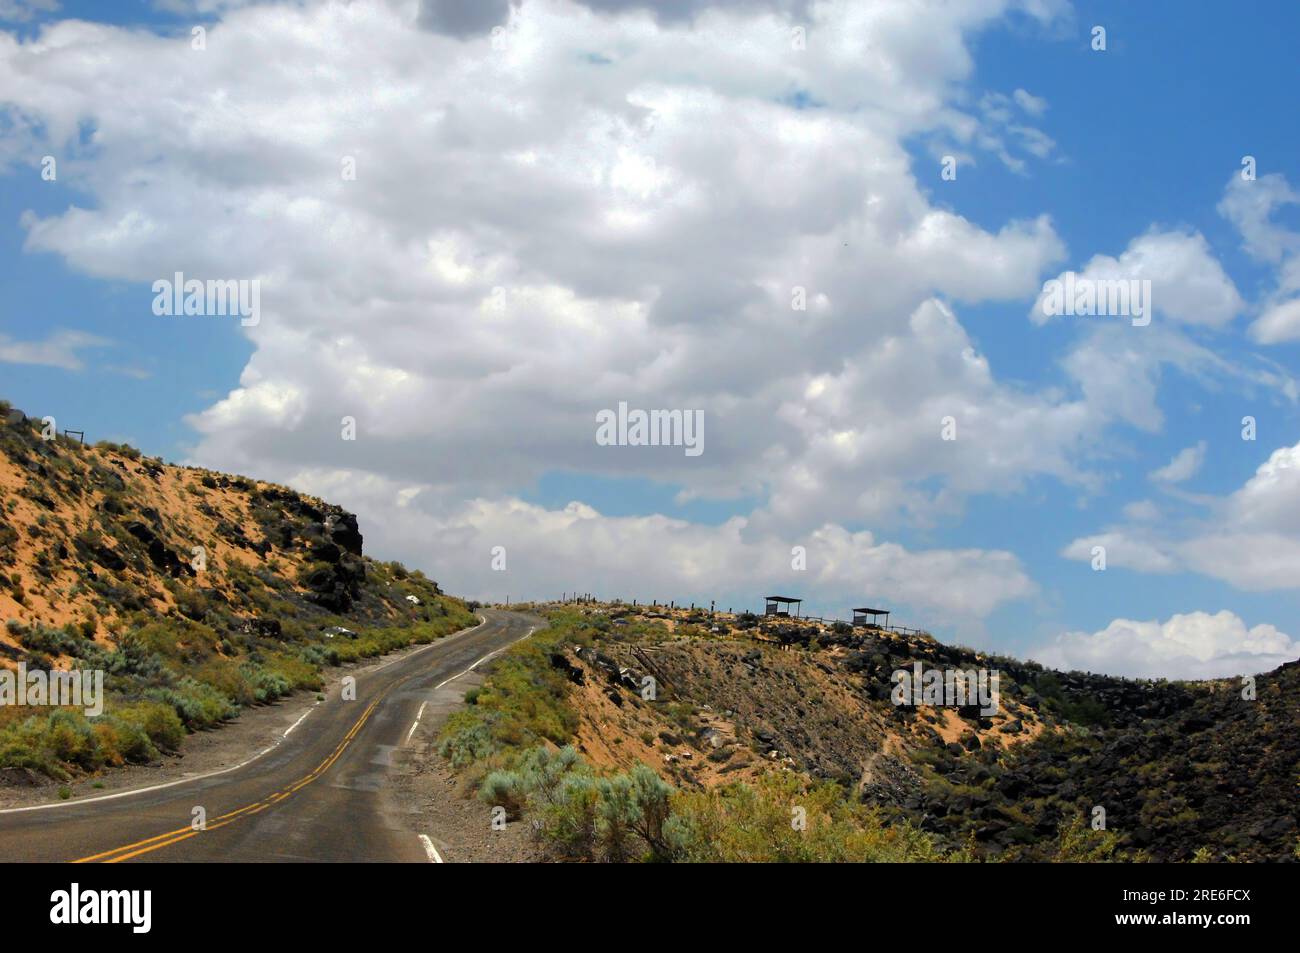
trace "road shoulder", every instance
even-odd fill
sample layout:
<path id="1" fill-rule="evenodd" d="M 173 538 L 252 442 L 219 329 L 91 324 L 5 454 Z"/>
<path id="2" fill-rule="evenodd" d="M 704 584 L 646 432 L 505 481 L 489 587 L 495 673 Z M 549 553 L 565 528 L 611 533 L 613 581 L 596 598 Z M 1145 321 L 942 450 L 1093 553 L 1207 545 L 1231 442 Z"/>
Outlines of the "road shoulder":
<path id="1" fill-rule="evenodd" d="M 534 841 L 525 822 L 509 822 L 503 830 L 492 830 L 490 806 L 477 799 L 438 751 L 437 737 L 448 716 L 463 705 L 465 694 L 484 680 L 481 668 L 453 680 L 434 691 L 426 703 L 419 725 L 395 758 L 387 791 L 388 808 L 395 820 L 414 834 L 427 836 L 443 862 L 540 862 L 546 860 L 539 845 Z"/>

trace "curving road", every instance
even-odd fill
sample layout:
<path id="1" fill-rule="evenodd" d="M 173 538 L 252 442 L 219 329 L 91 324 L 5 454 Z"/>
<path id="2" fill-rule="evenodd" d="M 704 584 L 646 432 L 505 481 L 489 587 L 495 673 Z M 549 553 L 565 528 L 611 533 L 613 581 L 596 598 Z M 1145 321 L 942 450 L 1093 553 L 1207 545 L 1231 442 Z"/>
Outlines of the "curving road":
<path id="1" fill-rule="evenodd" d="M 393 815 L 382 793 L 393 752 L 407 742 L 434 691 L 545 624 L 541 618 L 497 610 L 482 610 L 483 623 L 393 660 L 356 677 L 356 701 L 343 701 L 336 690 L 313 709 L 278 745 L 240 767 L 138 792 L 0 812 L 0 844 L 6 861 L 48 862 L 57 861 L 102 862 L 144 861 L 195 862 L 414 861 L 440 860 L 427 832 L 411 829 L 411 818 Z M 206 811 L 206 830 L 192 830 L 195 806 Z"/>

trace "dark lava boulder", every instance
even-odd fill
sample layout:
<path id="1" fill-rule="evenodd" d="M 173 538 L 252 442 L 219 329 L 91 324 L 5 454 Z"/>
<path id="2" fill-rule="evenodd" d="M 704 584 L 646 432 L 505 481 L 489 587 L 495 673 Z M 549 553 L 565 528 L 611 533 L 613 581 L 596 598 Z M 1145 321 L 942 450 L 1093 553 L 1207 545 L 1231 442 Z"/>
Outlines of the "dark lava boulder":
<path id="1" fill-rule="evenodd" d="M 331 540 L 345 551 L 355 556 L 361 556 L 363 552 L 363 539 L 356 515 L 345 511 L 338 511 L 333 514 Z"/>
<path id="2" fill-rule="evenodd" d="M 310 553 L 312 559 L 321 562 L 332 564 L 338 563 L 342 555 L 342 550 L 332 542 L 320 541 L 311 546 Z"/>
<path id="3" fill-rule="evenodd" d="M 140 521 L 132 521 L 126 525 L 126 531 L 145 546 L 151 563 L 158 569 L 175 578 L 183 574 L 194 576 L 196 571 L 188 564 L 182 561 L 175 552 L 169 549 L 150 527 Z"/>

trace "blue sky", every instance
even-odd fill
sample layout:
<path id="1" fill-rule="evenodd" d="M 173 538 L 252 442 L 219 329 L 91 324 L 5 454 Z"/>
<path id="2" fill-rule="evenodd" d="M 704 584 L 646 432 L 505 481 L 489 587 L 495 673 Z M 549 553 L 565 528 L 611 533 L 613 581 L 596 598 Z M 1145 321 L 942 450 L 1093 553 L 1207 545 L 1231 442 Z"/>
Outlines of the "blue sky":
<path id="1" fill-rule="evenodd" d="M 988 89 L 1028 88 L 1051 102 L 1044 128 L 1059 144 L 1065 160 L 1022 176 L 994 163 L 942 187 L 942 197 L 959 213 L 990 228 L 1009 217 L 1050 210 L 1078 268 L 1093 252 L 1119 253 L 1132 237 L 1156 222 L 1201 230 L 1245 297 L 1268 283 L 1269 270 L 1242 252 L 1237 234 L 1216 210 L 1224 182 L 1247 153 L 1294 182 L 1299 176 L 1300 128 L 1279 118 L 1287 114 L 1296 73 L 1290 42 L 1300 24 L 1300 9 L 1293 4 L 1264 3 L 1248 17 L 1230 16 L 1214 5 L 1152 2 L 1077 4 L 1079 24 L 1105 23 L 1109 42 L 1105 55 L 1091 51 L 1083 31 L 1051 43 L 1027 41 L 1018 29 L 991 29 L 975 45 L 978 85 Z M 1125 502 L 1150 492 L 1146 474 L 1201 438 L 1214 448 L 1195 482 L 1201 492 L 1225 494 L 1244 484 L 1274 445 L 1291 444 L 1300 434 L 1296 406 L 1270 402 L 1262 413 L 1237 394 L 1208 394 L 1194 384 L 1174 377 L 1160 396 L 1169 420 L 1162 434 L 1119 433 L 1134 455 L 1105 496 L 1078 510 L 1075 495 L 1049 483 L 1040 486 L 1028 513 L 1024 496 L 986 499 L 971 507 L 962 525 L 932 538 L 940 544 L 1006 547 L 1021 555 L 1044 585 L 1044 603 L 1034 637 L 1054 628 L 1099 629 L 1117 614 L 1145 620 L 1193 608 L 1229 609 L 1244 617 L 1286 624 L 1300 609 L 1295 593 L 1250 593 L 1205 577 L 1102 573 L 1058 557 L 1063 544 L 1104 518 L 1117 519 Z M 982 350 L 1004 373 L 1036 385 L 1060 379 L 1054 359 L 1070 328 L 1030 329 L 1005 321 L 1001 306 L 966 314 Z M 1272 443 L 1250 444 L 1239 441 L 1240 417 L 1254 412 L 1276 435 Z M 1300 366 L 1300 345 L 1277 347 L 1268 357 L 1294 370 Z M 1237 337 L 1214 342 L 1228 354 L 1250 353 L 1252 345 Z M 1024 632 L 1024 615 L 1018 607 L 1004 610 L 1004 625 Z"/>
<path id="2" fill-rule="evenodd" d="M 0 151 L 0 396 L 95 438 L 131 441 L 149 452 L 285 480 L 356 507 L 374 529 L 370 551 L 428 565 L 454 590 L 484 596 L 547 596 L 567 586 L 556 566 L 573 564 L 574 585 L 627 596 L 754 603 L 764 588 L 806 591 L 814 609 L 839 615 L 862 600 L 898 604 L 902 621 L 932 626 L 940 636 L 1016 653 L 1036 652 L 1064 633 L 1103 633 L 1117 619 L 1166 624 L 1176 615 L 1228 611 L 1252 628 L 1263 624 L 1295 637 L 1299 586 L 1213 567 L 1191 555 L 1201 535 L 1223 540 L 1231 502 L 1275 452 L 1300 445 L 1300 408 L 1279 382 L 1296 373 L 1300 340 L 1256 341 L 1248 330 L 1264 309 L 1287 295 L 1285 262 L 1264 259 L 1244 249 L 1241 226 L 1219 210 L 1244 155 L 1254 155 L 1260 174 L 1300 184 L 1300 131 L 1292 120 L 1299 10 L 1293 3 L 1252 4 L 1250 17 L 1223 8 L 1170 2 L 1077 4 L 1035 17 L 1010 9 L 1000 16 L 935 27 L 965 47 L 973 66 L 926 66 L 928 54 L 899 43 L 902 72 L 915 89 L 943 99 L 916 110 L 884 103 L 868 67 L 857 92 L 853 63 L 817 64 L 800 81 L 808 96 L 784 97 L 792 121 L 816 121 L 818 113 L 898 150 L 909 195 L 1004 244 L 1026 261 L 1004 281 L 979 276 L 979 271 L 936 280 L 932 295 L 953 311 L 970 344 L 986 358 L 999 395 L 1066 415 L 1060 405 L 1082 397 L 1072 358 L 1097 329 L 1081 320 L 1035 323 L 1028 318 L 1041 282 L 1101 255 L 1117 257 L 1147 233 L 1198 234 L 1242 302 L 1231 321 L 1155 321 L 1236 370 L 1202 372 L 1173 360 L 1156 366 L 1154 404 L 1162 418 L 1157 426 L 1135 426 L 1121 408 L 1076 437 L 1044 435 L 1043 459 L 1066 455 L 1091 481 L 1031 467 L 1006 479 L 993 456 L 1027 446 L 1033 451 L 1034 433 L 979 455 L 988 475 L 963 480 L 962 468 L 893 470 L 866 462 L 804 498 L 791 474 L 821 459 L 783 429 L 813 376 L 834 366 L 835 341 L 778 337 L 807 373 L 778 395 L 748 389 L 749 381 L 716 392 L 700 384 L 742 358 L 725 330 L 597 343 L 570 356 L 575 324 L 553 339 L 546 333 L 546 295 L 518 292 L 537 309 L 511 336 L 532 351 L 517 389 L 492 376 L 501 358 L 497 339 L 472 336 L 441 304 L 421 307 L 419 287 L 383 306 L 389 295 L 383 267 L 319 277 L 253 334 L 234 321 L 157 319 L 148 313 L 151 280 L 192 259 L 191 274 L 221 260 L 225 246 L 255 241 L 267 257 L 267 275 L 311 266 L 292 257 L 294 244 L 311 244 L 329 229 L 312 226 L 296 239 L 251 213 L 258 190 L 324 206 L 336 201 L 333 185 L 316 190 L 311 173 L 266 176 L 225 156 L 223 176 L 196 169 L 170 100 L 148 98 L 149 61 L 133 70 L 130 32 L 114 32 L 104 48 L 111 66 L 53 75 L 96 77 L 134 90 L 123 104 L 82 91 L 75 104 L 51 107 L 35 80 L 0 98 L 0 128 L 11 142 Z M 663 253 L 639 246 L 623 272 L 607 236 L 585 253 L 593 271 L 582 274 L 582 255 L 560 262 L 540 218 L 513 220 L 506 201 L 455 207 L 455 195 L 426 207 L 419 189 L 464 176 L 463 193 L 481 188 L 471 163 L 392 179 L 364 201 L 336 200 L 348 223 L 405 249 L 435 238 L 476 262 L 505 261 L 483 284 L 591 295 L 607 316 L 614 301 L 651 300 L 678 275 L 699 282 L 691 257 L 727 247 L 725 240 L 684 247 L 701 229 L 667 235 Z M 58 9 L 0 25 L 30 44 L 60 20 L 77 16 L 171 36 L 172 53 L 201 21 L 211 30 L 205 72 L 191 81 L 199 109 L 215 95 L 231 96 L 248 116 L 293 86 L 293 97 L 312 97 L 309 60 L 286 52 L 260 88 L 222 72 L 222 44 L 258 24 L 259 7 L 161 13 L 154 5 L 65 2 Z M 662 456 L 595 457 L 590 446 L 568 447 L 565 436 L 591 417 L 580 396 L 591 387 L 597 408 L 619 398 L 654 400 L 654 380 L 666 407 L 701 400 L 722 461 L 702 472 Z M 1009 587 L 1004 598 L 908 596 L 890 583 L 913 573 L 876 547 L 897 544 L 911 556 L 929 552 L 1011 554 L 1028 584 Z M 603 50 L 593 68 L 636 91 L 623 101 L 647 94 L 654 67 L 636 60 L 636 50 L 709 29 L 707 2 L 695 23 L 648 19 L 635 11 L 580 20 L 587 48 Z M 329 393 L 354 393 L 377 444 L 359 456 L 311 436 L 331 429 L 338 409 L 323 395 L 305 407 L 328 407 L 314 425 L 311 412 L 285 410 L 307 386 L 303 381 L 345 375 Z M 787 568 L 788 550 L 827 522 L 858 535 L 863 560 L 883 567 L 858 579 L 851 566 L 823 571 L 813 585 Z M 1071 545 L 1109 531 L 1183 549 L 1177 572 L 1112 564 L 1104 573 L 1064 553 Z M 158 185 L 141 208 L 172 237 L 162 251 L 136 236 L 118 254 L 110 225 L 134 209 L 123 186 L 132 164 L 158 171 Z M 1151 652 L 1137 660 L 1102 647 L 1124 637 L 1079 639 L 1060 650 L 1065 661 L 1143 672 L 1164 658 L 1161 639 L 1180 641 L 1177 627 L 1133 632 Z M 685 522 L 671 537 L 709 550 L 698 559 L 728 566 L 725 582 L 711 583 L 697 566 L 646 570 L 661 529 L 636 519 L 661 515 Z M 364 70 L 364 46 L 390 28 L 387 13 L 348 22 L 357 50 L 339 51 L 330 67 L 359 91 L 379 74 Z M 666 143 L 655 159 L 675 184 L 696 177 L 717 192 L 732 175 L 711 181 L 708 162 L 680 142 L 705 142 L 705 131 Z M 748 288 L 764 286 L 765 273 L 780 257 L 770 236 L 753 249 L 726 254 L 704 276 L 737 275 Z M 879 338 L 855 338 L 856 362 L 880 353 L 915 304 L 877 317 L 868 301 L 857 319 L 832 295 L 834 320 L 882 323 Z M 227 205 L 245 218 L 233 238 L 228 231 L 202 238 L 206 219 L 168 219 L 168 189 L 193 189 L 176 210 Z M 519 566 L 507 579 L 464 568 L 497 536 L 519 532 Z M 530 0 L 508 22 L 513 36 L 543 35 L 578 5 Z M 745 96 L 745 110 L 766 86 L 740 68 L 689 80 L 718 94 Z M 1001 234 L 1011 223 L 1047 220 L 1063 255 L 1041 255 Z M 14 345 L 47 341 L 59 331 L 82 332 L 98 340 L 41 363 Z M 95 219 L 94 241 L 60 231 L 33 242 L 31 221 L 65 222 L 72 207 L 89 210 Z M 347 120 L 339 90 L 322 89 L 320 121 L 387 133 L 364 111 Z M 431 110 L 455 89 L 397 49 L 388 64 L 407 63 Z M 608 519 L 584 522 L 582 543 L 559 544 L 562 512 L 578 500 Z M 1176 483 L 1153 481 L 1149 474 L 1204 441 L 1203 465 Z M 576 198 L 555 197 L 546 215 L 581 233 L 583 215 L 595 214 Z M 460 101 L 468 150 L 494 135 L 468 95 Z M 429 36 L 448 56 L 487 56 L 489 38 Z M 977 123 L 980 133 L 1004 142 L 1013 162 L 985 142 L 961 138 L 950 119 L 953 110 Z M 918 514 L 906 504 L 907 488 L 932 496 L 962 486 L 953 503 Z M 649 186 L 633 200 L 667 222 L 681 207 Z M 899 480 L 898 497 L 877 505 L 853 503 L 876 480 Z M 408 412 L 389 400 L 408 386 L 422 410 L 405 430 L 385 423 Z M 509 153 L 565 156 L 556 168 L 582 161 L 538 133 L 537 142 Z M 360 142 L 365 168 L 384 167 L 383 143 L 349 132 L 339 141 Z M 737 196 L 713 218 L 738 217 L 750 201 L 756 223 L 763 195 Z M 1293 483 L 1271 493 L 1266 506 L 1300 513 Z M 466 552 L 422 549 L 420 538 L 474 539 Z M 567 196 L 558 172 L 514 205 L 527 205 L 537 195 Z M 955 182 L 940 179 L 938 155 L 958 150 L 963 156 Z M 1210 655 L 1231 655 L 1236 630 L 1209 634 Z M 1160 509 L 1158 521 L 1134 521 L 1124 508 L 1148 499 Z M 862 401 L 859 423 L 882 410 L 867 385 L 851 384 Z M 1296 205 L 1278 204 L 1270 221 L 1300 232 Z M 60 158 L 60 180 L 45 183 L 38 162 L 47 149 Z M 157 143 L 125 142 L 134 117 L 158 133 Z M 322 26 L 335 12 L 312 13 L 308 2 L 297 36 Z M 855 182 L 850 159 L 834 159 L 826 178 Z M 454 152 L 460 139 L 403 160 L 418 164 Z M 573 80 L 558 67 L 529 81 L 544 88 Z M 74 142 L 50 132 L 73 116 L 83 129 Z M 753 3 L 755 29 L 786 4 Z M 1089 27 L 1105 24 L 1108 49 L 1089 49 Z M 736 137 L 718 150 L 746 141 L 745 113 L 735 106 Z M 1014 127 L 1033 127 L 1045 154 L 1030 149 Z M 328 59 L 337 53 L 313 33 L 310 57 Z M 449 404 L 460 414 L 441 431 L 430 423 Z M 1257 418 L 1259 438 L 1240 439 L 1242 416 Z M 410 19 L 416 3 L 374 1 Z M 814 47 L 830 26 L 815 21 L 809 34 Z M 609 160 L 612 183 L 629 146 Z M 416 190 L 409 202 L 393 201 L 393 189 Z M 418 111 L 393 126 L 419 129 Z M 785 459 L 767 457 L 768 443 L 786 448 Z M 948 584 L 942 574 L 923 581 L 935 591 Z M 987 111 L 991 95 L 1011 119 Z M 852 286 L 852 270 L 826 280 Z M 673 372 L 654 371 L 656 350 Z M 1148 347 L 1134 328 L 1127 347 Z M 730 323 L 752 320 L 744 305 Z M 288 203 L 271 217 L 292 220 Z M 748 521 L 735 538 L 728 521 Z M 495 73 L 504 90 L 517 78 Z"/>

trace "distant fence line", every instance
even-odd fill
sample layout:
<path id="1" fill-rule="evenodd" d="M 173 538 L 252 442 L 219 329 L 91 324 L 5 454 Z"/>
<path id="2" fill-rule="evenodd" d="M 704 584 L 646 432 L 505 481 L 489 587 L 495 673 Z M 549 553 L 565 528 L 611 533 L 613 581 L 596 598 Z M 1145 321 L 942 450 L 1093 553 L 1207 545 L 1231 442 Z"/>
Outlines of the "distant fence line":
<path id="1" fill-rule="evenodd" d="M 594 604 L 601 601 L 624 604 L 636 608 L 646 608 L 687 609 L 692 611 L 697 608 L 693 601 L 687 605 L 679 606 L 672 600 L 661 603 L 656 600 L 646 603 L 640 603 L 635 599 L 629 601 L 619 598 L 608 600 L 601 600 L 589 593 L 578 594 L 565 592 L 560 600 L 562 604 Z M 849 619 L 839 619 L 816 616 L 773 616 L 760 613 L 750 613 L 759 618 L 778 618 L 796 622 L 805 621 L 829 625 L 839 622 L 852 626 L 853 622 Z M 880 625 L 872 623 L 854 627 L 871 629 L 905 635 L 923 634 L 926 630 L 893 624 Z M 712 601 L 708 609 L 700 605 L 699 610 L 713 615 L 718 611 L 714 607 L 716 603 Z M 725 612 L 730 615 L 736 615 L 730 606 Z"/>

